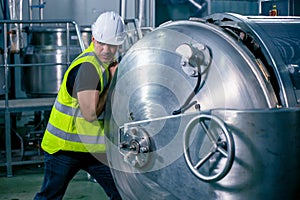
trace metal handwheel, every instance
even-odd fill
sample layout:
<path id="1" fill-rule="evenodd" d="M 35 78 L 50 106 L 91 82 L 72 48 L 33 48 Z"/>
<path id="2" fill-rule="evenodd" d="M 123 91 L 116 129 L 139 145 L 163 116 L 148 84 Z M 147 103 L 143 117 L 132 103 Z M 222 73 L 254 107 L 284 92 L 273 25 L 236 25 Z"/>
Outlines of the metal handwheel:
<path id="1" fill-rule="evenodd" d="M 216 117 L 211 115 L 202 114 L 195 117 L 188 123 L 183 135 L 184 144 L 184 156 L 187 163 L 189 167 L 193 174 L 203 181 L 208 182 L 215 182 L 225 177 L 231 168 L 233 163 L 234 155 L 234 143 L 232 135 L 228 131 L 223 121 Z M 191 135 L 192 134 L 194 127 L 199 123 L 211 142 L 211 147 L 208 153 L 202 158 L 196 162 L 191 160 L 190 149 L 191 148 L 190 141 Z M 215 173 L 212 174 L 208 173 L 201 173 L 201 168 L 204 168 L 204 164 L 209 162 L 210 158 L 217 155 L 226 161 L 220 164 L 225 165 L 214 170 L 215 165 L 209 166 L 209 170 L 210 172 L 214 171 Z M 199 131 L 198 134 L 203 131 Z M 208 126 L 209 123 L 211 127 Z"/>

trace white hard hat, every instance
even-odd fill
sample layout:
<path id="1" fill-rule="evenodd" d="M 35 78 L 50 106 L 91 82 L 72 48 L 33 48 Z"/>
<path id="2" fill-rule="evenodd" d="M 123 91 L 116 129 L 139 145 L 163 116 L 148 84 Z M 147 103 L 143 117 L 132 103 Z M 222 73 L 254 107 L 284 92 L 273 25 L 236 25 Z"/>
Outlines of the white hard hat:
<path id="1" fill-rule="evenodd" d="M 118 13 L 112 11 L 108 11 L 101 14 L 93 24 L 92 27 L 92 34 L 95 39 L 99 42 L 112 45 L 121 45 L 124 41 L 126 37 L 124 20 L 122 18 Z"/>

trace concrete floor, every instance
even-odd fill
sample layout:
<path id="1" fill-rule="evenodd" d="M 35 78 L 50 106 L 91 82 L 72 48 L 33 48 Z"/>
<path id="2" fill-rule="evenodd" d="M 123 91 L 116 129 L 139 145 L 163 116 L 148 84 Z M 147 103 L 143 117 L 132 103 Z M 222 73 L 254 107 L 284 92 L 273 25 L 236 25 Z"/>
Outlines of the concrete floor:
<path id="1" fill-rule="evenodd" d="M 23 165 L 19 166 L 13 166 L 13 177 L 6 177 L 6 168 L 1 166 L 0 170 L 0 200 L 28 200 L 33 199 L 34 195 L 40 189 L 43 179 L 43 166 L 37 165 Z M 108 198 L 99 184 L 90 181 L 87 177 L 87 173 L 81 170 L 73 179 L 69 185 L 66 193 L 63 200 L 107 200 Z"/>

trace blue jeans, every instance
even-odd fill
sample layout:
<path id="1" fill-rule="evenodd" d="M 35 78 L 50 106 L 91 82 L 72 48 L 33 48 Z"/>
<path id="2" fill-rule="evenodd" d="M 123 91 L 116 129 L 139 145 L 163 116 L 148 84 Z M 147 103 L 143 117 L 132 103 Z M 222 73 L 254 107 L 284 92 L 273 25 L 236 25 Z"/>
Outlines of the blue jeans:
<path id="1" fill-rule="evenodd" d="M 41 191 L 36 194 L 34 200 L 54 200 L 62 199 L 66 191 L 68 185 L 71 180 L 76 174 L 79 170 L 83 169 L 95 178 L 100 185 L 104 190 L 110 199 L 121 199 L 116 187 L 112 176 L 109 167 L 98 160 L 92 154 L 88 153 L 68 152 L 64 151 L 60 151 L 51 155 L 45 152 L 44 181 L 41 188 Z"/>

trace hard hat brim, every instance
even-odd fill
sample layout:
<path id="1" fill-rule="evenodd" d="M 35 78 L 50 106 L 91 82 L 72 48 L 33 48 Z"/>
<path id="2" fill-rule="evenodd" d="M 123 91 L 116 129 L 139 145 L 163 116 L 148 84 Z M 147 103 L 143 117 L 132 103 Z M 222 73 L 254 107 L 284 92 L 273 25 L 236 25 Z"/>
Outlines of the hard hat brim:
<path id="1" fill-rule="evenodd" d="M 126 38 L 126 33 L 125 33 L 121 36 L 113 37 L 109 39 L 105 40 L 104 40 L 101 38 L 97 38 L 97 35 L 93 35 L 93 36 L 95 39 L 97 41 L 105 44 L 114 45 L 118 46 L 123 44 Z"/>

